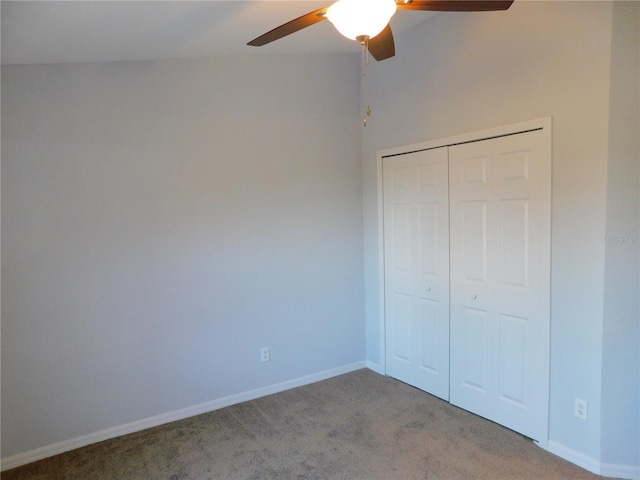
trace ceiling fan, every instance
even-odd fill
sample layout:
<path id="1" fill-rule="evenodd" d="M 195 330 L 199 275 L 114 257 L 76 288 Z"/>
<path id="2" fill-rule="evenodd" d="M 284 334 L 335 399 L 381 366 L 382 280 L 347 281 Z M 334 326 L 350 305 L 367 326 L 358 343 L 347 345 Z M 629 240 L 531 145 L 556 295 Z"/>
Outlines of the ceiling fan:
<path id="1" fill-rule="evenodd" d="M 507 10 L 515 0 L 339 0 L 329 6 L 315 10 L 279 26 L 249 42 L 249 46 L 262 46 L 289 35 L 326 19 L 332 23 L 341 34 L 366 46 L 373 57 L 379 61 L 395 56 L 395 46 L 393 36 L 389 22 L 397 10 L 442 11 L 465 12 Z"/>

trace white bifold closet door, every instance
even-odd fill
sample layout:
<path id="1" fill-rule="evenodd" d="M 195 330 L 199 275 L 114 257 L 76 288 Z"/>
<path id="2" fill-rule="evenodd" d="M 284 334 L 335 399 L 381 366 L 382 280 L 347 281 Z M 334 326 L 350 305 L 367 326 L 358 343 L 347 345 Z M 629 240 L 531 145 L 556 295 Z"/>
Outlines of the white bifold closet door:
<path id="1" fill-rule="evenodd" d="M 449 147 L 450 179 L 450 305 L 451 309 L 450 362 L 451 373 L 450 402 L 537 440 L 547 439 L 548 409 L 550 325 L 549 234 L 550 217 L 547 190 L 550 179 L 544 156 L 542 132 L 540 130 Z"/>
<path id="2" fill-rule="evenodd" d="M 444 399 L 449 399 L 449 232 L 447 147 L 386 158 L 383 162 L 384 228 L 386 363 L 387 374 Z"/>
<path id="3" fill-rule="evenodd" d="M 550 315 L 550 160 L 544 149 L 544 136 L 541 129 L 527 132 L 383 158 L 384 271 L 386 370 L 387 374 L 532 438 L 546 442 L 548 430 Z"/>

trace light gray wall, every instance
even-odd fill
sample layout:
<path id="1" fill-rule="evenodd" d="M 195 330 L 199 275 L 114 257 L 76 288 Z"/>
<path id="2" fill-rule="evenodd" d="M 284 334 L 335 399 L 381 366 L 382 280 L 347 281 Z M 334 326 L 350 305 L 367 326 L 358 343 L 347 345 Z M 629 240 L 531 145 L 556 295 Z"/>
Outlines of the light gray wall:
<path id="1" fill-rule="evenodd" d="M 374 365 L 380 361 L 375 151 L 381 149 L 551 115 L 554 120 L 552 311 L 551 440 L 581 454 L 612 463 L 633 463 L 633 447 L 618 443 L 634 437 L 633 428 L 611 417 L 637 400 L 640 389 L 617 372 L 633 364 L 632 305 L 619 309 L 612 285 L 623 285 L 630 269 L 617 269 L 626 256 L 602 240 L 623 225 L 631 211 L 615 207 L 634 195 L 631 186 L 615 193 L 616 180 L 633 165 L 617 151 L 633 149 L 610 131 L 622 121 L 616 112 L 630 97 L 617 89 L 633 79 L 633 69 L 624 62 L 624 7 L 606 3 L 518 2 L 507 13 L 441 14 L 397 39 L 397 57 L 372 66 L 372 115 L 366 128 L 359 132 L 359 62 L 351 56 L 272 57 L 71 66 L 2 67 L 2 457 L 140 419 L 364 359 L 365 317 L 367 357 Z M 589 422 L 572 416 L 575 396 L 589 400 Z M 258 348 L 269 345 L 273 361 L 259 364 Z M 363 192 L 360 188 L 359 147 L 362 151 Z M 640 426 L 633 411 L 623 419 Z M 363 312 L 363 277 L 367 290 Z M 360 227 L 364 213 L 364 246 Z"/>
<path id="2" fill-rule="evenodd" d="M 378 235 L 376 150 L 383 149 L 548 116 L 553 116 L 552 283 L 550 421 L 550 439 L 555 447 L 596 460 L 601 459 L 601 419 L 604 279 L 609 127 L 609 96 L 612 24 L 612 4 L 601 2 L 515 2 L 509 11 L 471 14 L 440 14 L 397 40 L 397 57 L 371 67 L 373 115 L 363 135 L 363 154 L 367 352 L 370 362 L 382 363 L 380 356 L 379 301 Z M 589 420 L 584 421 L 574 417 L 574 401 L 577 396 L 589 402 Z M 632 398 L 637 393 L 637 380 L 628 381 Z"/>
<path id="3" fill-rule="evenodd" d="M 365 356 L 364 337 L 358 56 L 271 56 L 164 62 L 2 67 L 2 456 L 6 457 L 126 423 L 363 360 Z M 271 347 L 271 362 L 262 364 L 258 355 L 262 346 Z"/>
<path id="4" fill-rule="evenodd" d="M 638 389 L 640 382 L 639 320 L 640 316 L 638 292 L 640 288 L 638 259 L 640 236 L 638 204 L 640 200 L 637 180 L 640 168 L 640 2 L 615 2 L 613 10 L 609 142 L 607 189 L 607 213 L 605 251 L 605 281 L 603 347 L 602 425 L 602 458 L 604 462 L 625 465 L 638 465 L 640 461 L 639 442 L 639 421 L 628 421 L 640 417 L 640 400 Z M 632 388 L 634 379 L 636 388 Z"/>

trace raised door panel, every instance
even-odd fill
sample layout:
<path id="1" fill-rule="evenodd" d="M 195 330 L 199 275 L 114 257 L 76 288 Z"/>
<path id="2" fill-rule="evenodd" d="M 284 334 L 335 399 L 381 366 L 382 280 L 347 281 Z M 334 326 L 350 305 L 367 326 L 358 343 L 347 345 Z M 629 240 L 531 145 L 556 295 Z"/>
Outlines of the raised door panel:
<path id="1" fill-rule="evenodd" d="M 548 431 L 549 353 L 550 343 L 550 166 L 543 152 L 543 136 L 540 130 L 494 139 L 494 157 L 496 165 L 495 186 L 496 219 L 499 235 L 496 261 L 499 273 L 494 289 L 494 308 L 497 328 L 496 337 L 497 344 L 495 361 L 497 365 L 496 398 L 493 420 L 535 439 L 546 439 Z"/>
<path id="2" fill-rule="evenodd" d="M 448 180 L 447 149 L 443 148 L 396 156 L 383 159 L 384 246 L 385 258 L 385 298 L 386 370 L 389 375 L 445 399 L 449 393 L 449 334 L 448 199 Z"/>
<path id="3" fill-rule="evenodd" d="M 450 147 L 451 273 L 451 402 L 535 439 L 547 439 L 549 364 L 549 239 L 550 209 L 548 194 L 550 168 L 542 149 L 543 139 L 541 130 Z"/>
<path id="4" fill-rule="evenodd" d="M 491 415 L 495 379 L 492 373 L 493 326 L 492 297 L 491 283 L 493 271 L 491 267 L 493 261 L 491 216 L 492 194 L 491 188 L 492 158 L 493 153 L 490 145 L 479 142 L 450 148 L 450 276 L 451 305 L 450 342 L 450 390 L 452 403 L 486 417 Z"/>
<path id="5" fill-rule="evenodd" d="M 405 163 L 399 163 L 386 169 L 385 186 L 385 193 L 387 200 L 384 211 L 385 227 L 385 273 L 389 287 L 385 301 L 385 314 L 389 321 L 386 333 L 387 341 L 387 353 L 396 371 L 403 372 L 410 371 L 411 366 L 413 329 L 413 290 L 412 279 L 414 275 L 411 256 L 412 242 L 411 236 L 413 228 L 412 223 L 412 168 Z"/>
<path id="6" fill-rule="evenodd" d="M 391 316 L 393 319 L 389 333 L 392 347 L 390 352 L 393 357 L 393 362 L 400 362 L 410 367 L 411 359 L 411 355 L 413 331 L 412 316 L 413 318 L 411 295 L 395 292 L 389 299 Z"/>

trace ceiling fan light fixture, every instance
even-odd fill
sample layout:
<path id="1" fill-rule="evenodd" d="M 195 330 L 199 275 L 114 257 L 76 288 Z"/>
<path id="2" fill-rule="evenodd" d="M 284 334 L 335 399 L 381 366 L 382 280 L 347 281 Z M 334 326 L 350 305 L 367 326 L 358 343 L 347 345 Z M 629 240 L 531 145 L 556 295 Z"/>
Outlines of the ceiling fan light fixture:
<path id="1" fill-rule="evenodd" d="M 397 8 L 395 0 L 338 0 L 327 9 L 326 17 L 342 35 L 352 40 L 356 40 L 360 37 L 374 38 L 386 27 Z"/>

